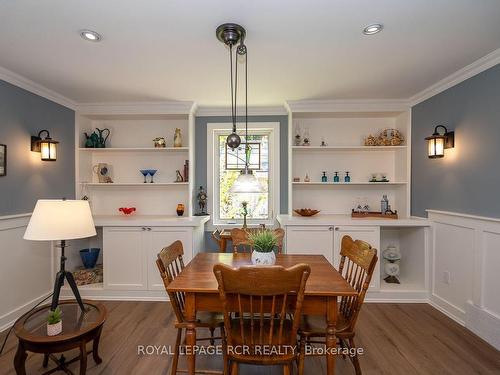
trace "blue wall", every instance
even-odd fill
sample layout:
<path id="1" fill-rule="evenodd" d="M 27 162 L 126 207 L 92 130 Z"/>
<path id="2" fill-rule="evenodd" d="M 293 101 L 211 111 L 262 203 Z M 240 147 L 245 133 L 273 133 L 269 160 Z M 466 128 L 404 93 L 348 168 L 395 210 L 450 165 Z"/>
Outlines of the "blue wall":
<path id="1" fill-rule="evenodd" d="M 7 144 L 7 176 L 0 178 L 0 215 L 7 215 L 32 212 L 38 198 L 74 198 L 74 120 L 75 116 L 74 111 L 1 80 L 0 81 L 0 144 Z M 43 129 L 49 130 L 51 137 L 59 142 L 57 162 L 44 162 L 40 160 L 40 154 L 30 151 L 30 135 L 36 135 Z"/>
<path id="2" fill-rule="evenodd" d="M 207 189 L 207 163 L 206 159 L 207 151 L 207 123 L 231 123 L 231 116 L 204 116 L 196 118 L 195 127 L 195 148 L 196 152 L 195 161 L 195 187 L 197 190 L 200 185 Z M 280 213 L 288 213 L 288 116 L 271 115 L 269 116 L 249 116 L 249 122 L 280 122 Z M 205 246 L 207 251 L 217 251 L 218 247 L 211 237 L 210 232 L 205 232 Z M 244 122 L 244 117 L 238 117 L 237 122 Z M 195 210 L 198 206 L 195 199 L 193 206 Z"/>
<path id="3" fill-rule="evenodd" d="M 500 65 L 497 65 L 419 104 L 412 108 L 412 189 L 411 207 L 412 215 L 426 216 L 425 209 L 433 209 L 500 218 Z M 435 126 L 440 124 L 455 131 L 455 149 L 445 151 L 445 158 L 430 160 L 427 156 L 427 146 L 424 138 L 432 134 Z"/>

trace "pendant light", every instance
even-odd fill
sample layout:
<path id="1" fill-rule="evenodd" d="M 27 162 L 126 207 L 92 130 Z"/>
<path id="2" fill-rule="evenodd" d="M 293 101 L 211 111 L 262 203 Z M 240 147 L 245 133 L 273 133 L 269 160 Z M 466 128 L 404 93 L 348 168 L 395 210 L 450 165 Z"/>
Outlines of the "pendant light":
<path id="1" fill-rule="evenodd" d="M 236 133 L 237 72 L 237 68 L 238 64 L 237 59 L 237 55 L 245 57 L 245 166 L 238 177 L 229 190 L 229 193 L 263 193 L 264 189 L 248 166 L 251 151 L 248 140 L 248 66 L 247 62 L 248 58 L 248 51 L 244 41 L 246 35 L 246 31 L 242 26 L 232 23 L 228 23 L 219 26 L 216 31 L 217 37 L 220 41 L 229 46 L 230 55 L 231 93 L 231 98 L 232 120 L 233 125 L 232 132 L 227 138 L 227 145 L 233 149 L 237 148 L 241 143 L 241 139 Z M 239 41 L 239 45 L 236 50 L 235 63 L 235 80 L 233 85 L 233 48 Z M 233 87 L 234 85 L 234 96 L 233 93 Z"/>

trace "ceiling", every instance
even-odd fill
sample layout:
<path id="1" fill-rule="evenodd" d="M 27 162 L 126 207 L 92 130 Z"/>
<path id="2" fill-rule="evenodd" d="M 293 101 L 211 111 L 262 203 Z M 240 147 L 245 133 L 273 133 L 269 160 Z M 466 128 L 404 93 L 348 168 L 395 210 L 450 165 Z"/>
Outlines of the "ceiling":
<path id="1" fill-rule="evenodd" d="M 132 101 L 193 100 L 202 105 L 227 105 L 229 101 L 228 51 L 215 37 L 215 27 L 224 22 L 238 22 L 247 29 L 247 45 L 249 49 L 249 101 L 251 105 L 276 105 L 288 100 L 315 99 L 377 99 L 408 98 L 463 67 L 500 47 L 500 1 L 496 0 L 323 0 L 105 0 L 0 0 L 0 65 L 79 103 Z M 85 28 L 99 32 L 104 37 L 100 43 L 87 42 L 80 38 L 78 31 Z M 384 23 L 384 30 L 377 35 L 365 36 L 361 32 L 364 26 L 374 22 Z"/>

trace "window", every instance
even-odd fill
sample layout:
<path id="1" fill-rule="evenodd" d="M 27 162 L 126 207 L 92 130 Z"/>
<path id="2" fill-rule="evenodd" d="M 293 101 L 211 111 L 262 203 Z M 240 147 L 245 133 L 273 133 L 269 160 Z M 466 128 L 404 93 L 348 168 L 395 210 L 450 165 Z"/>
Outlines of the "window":
<path id="1" fill-rule="evenodd" d="M 273 143 L 279 138 L 277 124 L 273 124 L 261 123 L 259 127 L 249 126 L 248 141 L 241 132 L 242 126 L 238 124 L 238 133 L 242 140 L 242 144 L 237 149 L 233 150 L 227 146 L 226 139 L 231 130 L 230 124 L 224 124 L 223 129 L 217 128 L 216 124 L 209 124 L 208 129 L 213 157 L 212 166 L 208 171 L 213 170 L 213 174 L 208 173 L 209 196 L 213 196 L 212 209 L 213 223 L 217 225 L 224 224 L 241 224 L 243 220 L 242 202 L 247 201 L 247 222 L 253 224 L 265 223 L 269 224 L 274 221 L 273 213 L 277 212 L 276 199 L 278 189 L 275 187 L 276 181 L 279 185 L 279 178 L 273 180 L 273 175 L 279 176 L 277 165 L 279 161 L 279 154 L 275 155 L 275 152 L 279 152 L 279 147 Z M 245 147 L 247 141 L 251 149 L 249 161 L 249 166 L 266 192 L 259 194 L 228 193 L 230 188 L 239 175 L 245 164 Z"/>

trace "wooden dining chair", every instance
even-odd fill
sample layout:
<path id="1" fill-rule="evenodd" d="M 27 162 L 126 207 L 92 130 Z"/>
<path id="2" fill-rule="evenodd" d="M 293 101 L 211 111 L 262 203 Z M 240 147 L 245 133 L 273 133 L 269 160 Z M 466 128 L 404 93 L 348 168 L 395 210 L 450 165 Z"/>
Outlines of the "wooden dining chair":
<path id="1" fill-rule="evenodd" d="M 157 257 L 156 263 L 165 287 L 169 296 L 172 307 L 176 316 L 177 321 L 175 325 L 177 329 L 177 334 L 171 372 L 172 375 L 176 374 L 179 360 L 179 349 L 181 344 L 182 334 L 187 327 L 187 322 L 184 315 L 185 303 L 185 295 L 181 292 L 169 292 L 167 289 L 168 285 L 181 273 L 184 268 L 183 253 L 184 255 L 182 241 L 176 241 L 161 250 Z M 216 339 L 221 339 L 223 335 L 223 317 L 221 313 L 199 312 L 197 315 L 196 328 L 202 328 L 209 329 L 210 333 L 210 337 L 197 337 L 196 341 L 210 341 L 210 345 L 214 345 Z M 221 337 L 215 337 L 214 334 L 218 327 L 221 333 Z M 184 370 L 179 370 L 179 372 L 187 372 Z M 199 371 L 203 374 L 207 371 Z"/>
<path id="2" fill-rule="evenodd" d="M 357 296 L 341 297 L 340 302 L 335 333 L 341 348 L 356 349 L 354 341 L 356 322 L 372 277 L 375 266 L 377 262 L 377 250 L 372 248 L 368 243 L 360 240 L 355 241 L 349 236 L 343 236 L 341 244 L 341 258 L 339 268 L 339 272 L 345 279 L 357 292 Z M 307 315 L 303 317 L 299 331 L 301 351 L 301 358 L 299 361 L 299 368 L 304 365 L 304 347 L 306 343 L 313 343 L 325 344 L 326 330 L 327 326 L 325 316 L 311 316 Z M 362 373 L 357 354 L 349 357 L 352 362 L 357 375 Z"/>
<path id="3" fill-rule="evenodd" d="M 283 244 L 284 240 L 285 232 L 282 228 L 277 228 L 273 230 L 277 240 L 277 244 L 278 254 L 282 254 L 283 250 Z"/>
<path id="4" fill-rule="evenodd" d="M 223 264 L 216 264 L 213 269 L 217 281 L 224 312 L 225 340 L 223 340 L 223 350 L 226 355 L 224 367 L 225 373 L 230 367 L 232 375 L 238 375 L 238 363 L 244 363 L 258 365 L 283 365 L 283 375 L 290 375 L 293 362 L 299 358 L 296 348 L 298 348 L 297 337 L 306 283 L 311 271 L 309 265 L 303 264 L 298 264 L 287 269 L 281 266 L 245 266 L 235 269 Z M 266 354 L 263 348 L 274 351 L 272 355 Z M 289 318 L 289 310 L 293 313 L 293 318 Z M 237 350 L 244 347 L 248 350 Z"/>
<path id="5" fill-rule="evenodd" d="M 240 252 L 252 252 L 253 247 L 248 235 L 250 230 L 248 229 L 233 228 L 231 231 L 231 238 L 233 250 L 233 253 L 236 254 Z"/>
<path id="6" fill-rule="evenodd" d="M 225 248 L 224 243 L 225 241 L 221 238 L 221 234 L 222 232 L 218 229 L 217 229 L 211 233 L 211 236 L 217 245 L 219 249 L 219 252 L 223 252 L 225 251 L 224 246 Z"/>

